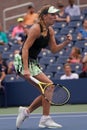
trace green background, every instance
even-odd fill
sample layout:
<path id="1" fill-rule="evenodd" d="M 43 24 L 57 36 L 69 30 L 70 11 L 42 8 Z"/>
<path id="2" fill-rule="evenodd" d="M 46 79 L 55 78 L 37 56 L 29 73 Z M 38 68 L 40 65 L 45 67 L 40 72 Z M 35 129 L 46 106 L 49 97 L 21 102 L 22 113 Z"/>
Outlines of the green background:
<path id="1" fill-rule="evenodd" d="M 68 112 L 87 112 L 87 104 L 76 104 L 74 105 L 70 105 L 56 106 L 51 106 L 51 113 L 60 113 L 65 112 L 63 113 Z M 18 107 L 12 107 L 8 108 L 0 108 L 0 114 L 17 114 L 18 112 Z M 37 109 L 32 113 L 42 113 L 42 107 L 41 107 Z"/>

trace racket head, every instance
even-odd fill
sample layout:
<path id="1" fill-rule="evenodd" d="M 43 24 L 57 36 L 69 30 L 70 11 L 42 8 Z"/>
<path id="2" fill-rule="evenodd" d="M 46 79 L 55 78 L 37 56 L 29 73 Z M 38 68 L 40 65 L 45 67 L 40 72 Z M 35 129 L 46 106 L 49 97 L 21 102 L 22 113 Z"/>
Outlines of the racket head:
<path id="1" fill-rule="evenodd" d="M 49 85 L 45 86 L 44 91 L 44 95 L 46 100 L 48 100 L 50 104 L 60 106 L 65 104 L 69 101 L 70 97 L 70 93 L 68 89 L 62 85 L 58 84 L 47 84 Z"/>
<path id="2" fill-rule="evenodd" d="M 41 91 L 43 96 L 44 96 L 47 101 L 49 101 L 50 104 L 55 105 L 63 105 L 68 102 L 69 98 L 70 98 L 70 94 L 69 90 L 65 87 L 59 84 L 47 83 L 41 82 L 33 77 L 31 76 L 30 75 L 30 79 L 36 83 L 39 87 Z"/>

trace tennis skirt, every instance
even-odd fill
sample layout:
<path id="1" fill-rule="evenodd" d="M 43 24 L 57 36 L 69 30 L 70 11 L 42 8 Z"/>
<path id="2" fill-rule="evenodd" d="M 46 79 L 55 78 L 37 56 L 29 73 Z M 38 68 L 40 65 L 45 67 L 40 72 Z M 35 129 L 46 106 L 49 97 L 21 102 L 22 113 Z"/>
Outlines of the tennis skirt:
<path id="1" fill-rule="evenodd" d="M 41 73 L 42 71 L 37 60 L 31 59 L 29 59 L 29 65 L 28 63 L 29 67 L 28 65 L 30 73 L 32 76 L 35 76 Z M 23 66 L 21 58 L 21 56 L 17 54 L 14 60 L 14 64 L 16 72 L 19 73 L 23 74 Z"/>
<path id="2" fill-rule="evenodd" d="M 29 61 L 29 66 L 30 74 L 33 76 L 35 76 L 41 73 L 42 71 L 39 65 L 37 60 L 31 59 Z"/>

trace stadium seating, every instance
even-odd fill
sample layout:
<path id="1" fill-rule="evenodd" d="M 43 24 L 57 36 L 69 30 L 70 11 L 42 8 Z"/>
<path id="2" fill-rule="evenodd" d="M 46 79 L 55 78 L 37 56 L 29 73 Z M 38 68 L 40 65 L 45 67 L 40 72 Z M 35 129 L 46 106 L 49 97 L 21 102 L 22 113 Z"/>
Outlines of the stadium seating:
<path id="1" fill-rule="evenodd" d="M 18 44 L 14 44 L 9 48 L 11 49 L 8 51 L 13 52 L 16 50 L 21 50 L 21 48 L 22 46 Z"/>
<path id="2" fill-rule="evenodd" d="M 48 76 L 47 77 L 52 79 L 54 77 L 52 72 L 46 72 L 44 73 Z"/>
<path id="3" fill-rule="evenodd" d="M 65 72 L 57 72 L 54 76 L 55 81 L 56 80 L 59 80 L 60 78 L 64 73 Z"/>
<path id="4" fill-rule="evenodd" d="M 74 32 L 74 28 L 70 28 L 66 27 L 64 28 L 62 28 L 60 32 L 61 36 L 62 35 L 72 34 Z"/>
<path id="5" fill-rule="evenodd" d="M 71 64 L 72 72 L 81 72 L 82 70 L 82 64 L 80 63 L 73 63 Z"/>
<path id="6" fill-rule="evenodd" d="M 84 48 L 83 53 L 82 51 L 82 56 L 83 56 L 87 55 L 87 48 Z"/>
<path id="7" fill-rule="evenodd" d="M 55 61 L 55 57 L 42 57 L 39 61 L 40 64 L 42 64 L 46 65 L 51 64 Z"/>
<path id="8" fill-rule="evenodd" d="M 60 33 L 58 32 L 60 31 L 57 27 L 53 27 L 55 35 Z"/>
<path id="9" fill-rule="evenodd" d="M 75 42 L 78 40 L 77 37 L 77 33 L 73 33 L 72 36 L 72 41 Z"/>
<path id="10" fill-rule="evenodd" d="M 53 28 L 56 28 L 60 30 L 61 29 L 67 26 L 67 23 L 65 22 L 55 22 L 55 25 L 54 23 Z"/>
<path id="11" fill-rule="evenodd" d="M 46 70 L 46 65 L 42 64 L 40 64 L 40 67 L 43 72 Z"/>
<path id="12" fill-rule="evenodd" d="M 86 16 L 87 14 L 87 8 L 85 8 L 82 10 L 82 14 Z"/>
<path id="13" fill-rule="evenodd" d="M 76 16 L 71 16 L 70 19 L 72 21 L 83 21 L 83 20 L 85 17 L 85 15 L 83 14 Z"/>
<path id="14" fill-rule="evenodd" d="M 63 47 L 68 51 L 70 50 L 71 52 L 71 48 L 74 46 L 74 42 L 70 42 L 67 46 Z M 66 51 L 65 54 L 66 56 Z"/>
<path id="15" fill-rule="evenodd" d="M 75 44 L 76 47 L 80 48 L 80 50 L 83 50 L 85 48 L 84 41 L 85 40 L 80 40 L 82 41 L 76 41 Z"/>
<path id="16" fill-rule="evenodd" d="M 5 60 L 13 59 L 14 57 L 13 52 L 3 52 L 2 54 L 2 58 Z"/>
<path id="17" fill-rule="evenodd" d="M 59 44 L 59 43 L 63 42 L 66 38 L 66 36 L 65 35 L 57 34 L 59 35 L 55 35 L 56 42 Z"/>
<path id="18" fill-rule="evenodd" d="M 0 48 L 0 53 L 3 53 L 4 48 L 5 47 L 1 45 Z"/>
<path id="19" fill-rule="evenodd" d="M 60 65 L 56 64 L 50 64 L 49 66 L 48 64 L 46 71 L 45 70 L 46 73 L 50 72 L 54 74 L 58 72 L 61 72 L 62 74 L 63 70 L 63 65 L 61 64 L 62 65 L 58 64 Z"/>
<path id="20" fill-rule="evenodd" d="M 47 51 L 46 50 L 42 50 L 39 54 L 38 57 L 39 59 L 47 55 Z"/>
<path id="21" fill-rule="evenodd" d="M 58 57 L 56 61 L 56 63 L 61 63 L 62 64 L 66 63 L 67 59 L 67 56 L 63 56 L 65 55 Z"/>
<path id="22" fill-rule="evenodd" d="M 4 46 L 3 47 L 3 51 L 6 52 L 10 50 L 10 48 L 8 44 Z"/>
<path id="23" fill-rule="evenodd" d="M 82 21 L 78 21 L 80 20 L 76 21 L 72 21 L 68 24 L 68 28 L 69 27 L 76 29 L 76 28 L 81 26 L 82 25 Z"/>
<path id="24" fill-rule="evenodd" d="M 4 80 L 6 82 L 10 82 L 17 81 L 15 82 L 24 81 L 24 79 L 18 75 L 14 74 L 7 74 Z"/>
<path id="25" fill-rule="evenodd" d="M 87 40 L 85 40 L 84 43 L 84 49 L 87 48 Z"/>
<path id="26" fill-rule="evenodd" d="M 57 53 L 58 55 L 58 57 L 57 58 L 61 56 L 64 56 L 65 52 L 65 49 L 63 49 Z"/>

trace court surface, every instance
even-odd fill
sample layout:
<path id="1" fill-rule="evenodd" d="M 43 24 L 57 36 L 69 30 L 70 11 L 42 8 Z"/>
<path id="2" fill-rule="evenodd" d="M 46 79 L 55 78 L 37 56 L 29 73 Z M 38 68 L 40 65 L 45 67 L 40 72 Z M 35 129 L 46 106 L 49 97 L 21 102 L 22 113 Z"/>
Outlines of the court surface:
<path id="1" fill-rule="evenodd" d="M 59 123 L 64 127 L 60 128 L 56 128 L 58 129 L 63 130 L 87 130 L 87 112 L 73 112 L 71 113 L 59 113 L 51 114 L 52 118 L 58 123 Z M 15 124 L 17 115 L 13 115 L 7 114 L 9 115 L 0 115 L 0 130 L 16 130 Z M 40 128 L 38 128 L 38 124 L 41 116 L 41 114 L 31 114 L 30 117 L 25 120 L 22 125 L 20 129 L 21 130 L 40 130 L 42 129 Z M 48 130 L 48 128 L 41 128 L 45 130 Z M 57 129 L 52 129 L 52 130 L 56 130 Z"/>

